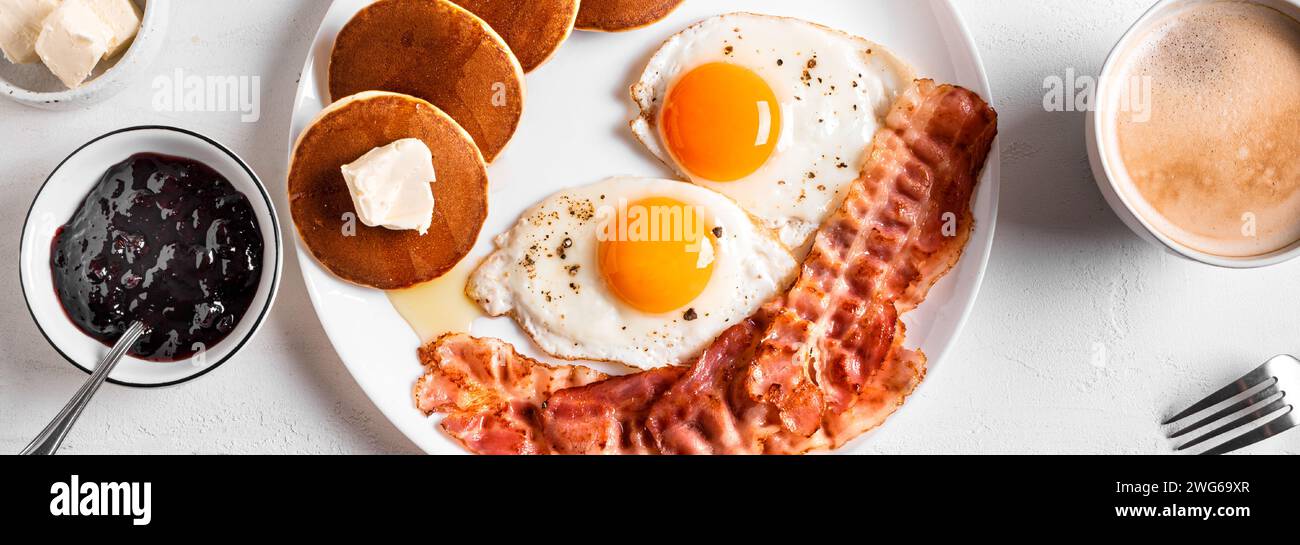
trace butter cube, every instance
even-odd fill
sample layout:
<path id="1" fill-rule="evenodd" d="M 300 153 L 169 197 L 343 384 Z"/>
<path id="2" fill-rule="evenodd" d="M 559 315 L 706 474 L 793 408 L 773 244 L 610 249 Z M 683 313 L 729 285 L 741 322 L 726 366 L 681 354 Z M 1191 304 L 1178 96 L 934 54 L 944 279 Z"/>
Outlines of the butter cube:
<path id="1" fill-rule="evenodd" d="M 90 7 L 86 0 L 66 0 L 46 18 L 36 44 L 36 52 L 50 70 L 69 88 L 79 87 L 89 76 L 108 50 L 113 36 L 112 30 Z"/>
<path id="2" fill-rule="evenodd" d="M 0 48 L 8 61 L 17 64 L 35 63 L 39 58 L 35 50 L 35 45 L 45 18 L 60 5 L 61 0 L 0 0 Z"/>
<path id="3" fill-rule="evenodd" d="M 137 5 L 131 0 L 85 0 L 89 7 L 111 30 L 113 34 L 105 57 L 113 57 L 125 50 L 130 44 L 141 25 L 141 12 Z"/>
<path id="4" fill-rule="evenodd" d="M 431 225 L 435 202 L 430 183 L 437 181 L 431 151 L 422 140 L 409 138 L 396 141 L 386 146 L 375 148 L 352 163 L 342 167 L 342 173 L 351 195 L 358 218 L 367 226 L 382 227 L 393 230 L 414 230 L 425 236 Z"/>

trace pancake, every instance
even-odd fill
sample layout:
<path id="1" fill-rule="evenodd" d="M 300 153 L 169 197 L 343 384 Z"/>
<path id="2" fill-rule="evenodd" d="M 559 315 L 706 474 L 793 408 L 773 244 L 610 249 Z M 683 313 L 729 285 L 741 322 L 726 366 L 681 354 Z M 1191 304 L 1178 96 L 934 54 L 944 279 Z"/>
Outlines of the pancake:
<path id="1" fill-rule="evenodd" d="M 365 286 L 388 290 L 404 288 L 440 277 L 461 261 L 474 245 L 487 215 L 487 175 L 484 161 L 468 134 L 440 109 L 418 98 L 385 92 L 368 92 L 342 100 L 324 110 L 299 138 L 291 160 L 287 186 L 292 217 L 303 242 L 321 264 L 342 279 Z M 431 149 L 437 178 L 432 187 L 436 203 L 430 232 L 423 236 L 412 230 L 399 231 L 365 225 L 355 218 L 355 209 L 340 169 L 374 148 L 405 138 L 419 138 Z M 345 235 L 349 228 L 356 230 L 353 236 Z M 353 214 L 351 222 L 343 218 L 349 213 Z"/>
<path id="2" fill-rule="evenodd" d="M 582 0 L 575 28 L 583 30 L 610 32 L 628 31 L 650 25 L 665 18 L 685 0 Z"/>
<path id="3" fill-rule="evenodd" d="M 452 0 L 457 4 L 472 12 L 484 20 L 504 39 L 518 59 L 525 72 L 530 72 L 546 62 L 559 48 L 572 32 L 579 8 L 579 0 L 534 0 L 522 7 L 517 0 Z"/>
<path id="4" fill-rule="evenodd" d="M 379 0 L 359 12 L 341 29 L 334 44 L 329 72 L 330 93 L 334 100 L 361 92 L 375 90 L 395 92 L 420 97 L 445 111 L 470 134 L 487 161 L 494 160 L 516 132 L 522 115 L 524 96 L 523 70 L 507 43 L 483 20 L 448 0 Z"/>

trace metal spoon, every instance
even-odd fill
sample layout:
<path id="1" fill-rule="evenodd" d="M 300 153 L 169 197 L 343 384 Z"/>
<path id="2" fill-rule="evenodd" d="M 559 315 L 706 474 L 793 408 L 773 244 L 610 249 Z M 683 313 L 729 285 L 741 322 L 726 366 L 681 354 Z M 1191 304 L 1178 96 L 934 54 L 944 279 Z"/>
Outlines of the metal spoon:
<path id="1" fill-rule="evenodd" d="M 68 403 L 43 431 L 20 453 L 24 455 L 50 455 L 54 454 L 93 396 L 129 349 L 147 329 L 141 321 L 134 321 L 127 329 L 106 355 L 98 364 L 89 378 Z"/>

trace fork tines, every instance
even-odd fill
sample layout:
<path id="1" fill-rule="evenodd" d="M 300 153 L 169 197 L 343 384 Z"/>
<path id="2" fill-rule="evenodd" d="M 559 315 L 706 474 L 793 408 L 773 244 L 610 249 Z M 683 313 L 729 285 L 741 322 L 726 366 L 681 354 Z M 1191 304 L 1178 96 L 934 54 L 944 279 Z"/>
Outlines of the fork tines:
<path id="1" fill-rule="evenodd" d="M 1300 388 L 1300 360 L 1290 356 L 1283 355 L 1272 358 L 1254 370 L 1166 420 L 1161 425 L 1168 425 L 1188 420 L 1193 416 L 1219 406 L 1223 407 L 1186 425 L 1168 436 L 1172 439 L 1185 436 L 1245 411 L 1231 420 L 1180 444 L 1175 450 L 1182 451 L 1271 417 L 1267 422 L 1200 453 L 1205 455 L 1221 454 L 1240 449 L 1292 428 L 1298 423 L 1293 408 L 1286 400 L 1287 388 Z M 1233 400 L 1244 394 L 1250 394 L 1240 399 Z"/>

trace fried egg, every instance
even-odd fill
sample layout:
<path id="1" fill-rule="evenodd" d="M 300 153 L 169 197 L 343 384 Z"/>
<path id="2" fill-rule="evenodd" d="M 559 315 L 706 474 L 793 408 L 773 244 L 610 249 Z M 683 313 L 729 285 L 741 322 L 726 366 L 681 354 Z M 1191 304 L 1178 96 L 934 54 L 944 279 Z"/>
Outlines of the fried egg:
<path id="1" fill-rule="evenodd" d="M 914 79 L 913 69 L 884 48 L 865 39 L 797 19 L 739 13 L 707 19 L 671 37 L 652 58 L 631 93 L 641 112 L 631 125 L 636 137 L 656 156 L 690 181 L 728 196 L 779 234 L 779 238 L 790 248 L 803 246 L 826 218 L 838 208 L 865 163 L 867 149 L 893 101 Z"/>
<path id="2" fill-rule="evenodd" d="M 558 358 L 616 362 L 644 369 L 691 362 L 722 331 L 744 319 L 790 284 L 798 265 L 788 250 L 739 206 L 722 195 L 685 182 L 642 178 L 613 178 L 593 185 L 566 190 L 533 207 L 508 231 L 495 239 L 497 248 L 471 276 L 465 291 L 492 316 L 511 315 L 542 350 Z"/>

